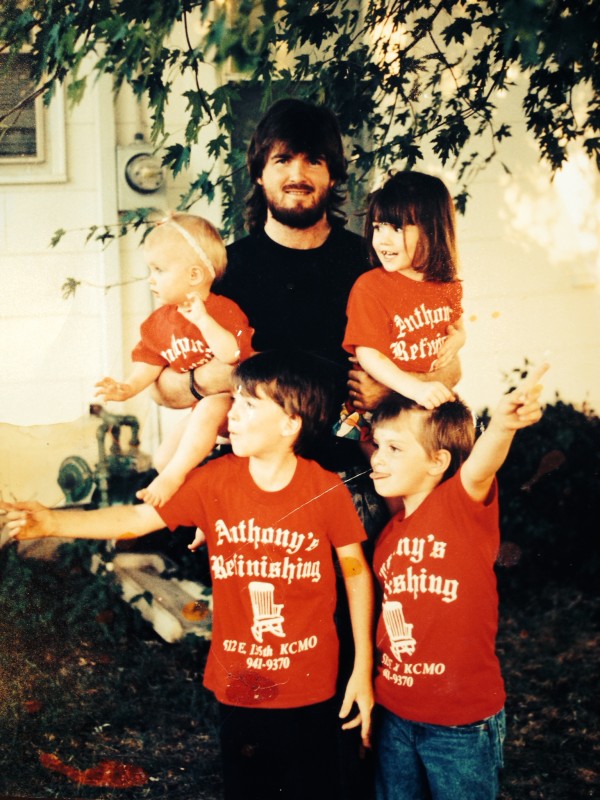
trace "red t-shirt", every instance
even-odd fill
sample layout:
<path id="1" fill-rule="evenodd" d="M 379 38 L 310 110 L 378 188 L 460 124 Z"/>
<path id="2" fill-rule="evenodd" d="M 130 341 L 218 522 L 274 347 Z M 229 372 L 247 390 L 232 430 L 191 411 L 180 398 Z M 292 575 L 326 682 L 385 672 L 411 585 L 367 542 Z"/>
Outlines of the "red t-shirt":
<path id="1" fill-rule="evenodd" d="M 498 621 L 498 602 L 494 565 L 499 545 L 498 501 L 496 482 L 486 503 L 475 502 L 467 495 L 458 474 L 438 486 L 407 519 L 397 516 L 385 528 L 376 544 L 373 567 L 383 593 L 382 612 L 377 627 L 376 642 L 378 654 L 375 690 L 377 702 L 398 716 L 413 721 L 442 725 L 468 724 L 497 713 L 505 703 L 505 691 L 495 647 Z"/>
<path id="2" fill-rule="evenodd" d="M 169 366 L 179 372 L 187 372 L 210 361 L 214 356 L 198 328 L 176 309 L 175 305 L 169 304 L 157 308 L 141 325 L 141 339 L 132 352 L 132 360 L 160 366 Z M 240 353 L 239 360 L 244 360 L 252 354 L 251 342 L 254 330 L 249 326 L 247 317 L 236 303 L 227 298 L 210 293 L 205 302 L 206 310 L 219 324 L 236 336 Z"/>
<path id="3" fill-rule="evenodd" d="M 348 319 L 343 344 L 344 348 L 354 355 L 357 346 L 370 347 L 389 357 L 402 370 L 414 372 L 428 372 L 447 336 L 448 326 L 462 317 L 462 284 L 458 281 L 446 283 L 413 280 L 397 272 L 389 273 L 382 268 L 376 268 L 361 275 L 356 281 L 350 293 L 347 308 Z"/>
<path id="4" fill-rule="evenodd" d="M 338 667 L 338 642 L 334 620 L 336 601 L 336 581 L 332 548 L 363 541 L 366 537 L 349 492 L 337 476 L 322 469 L 317 463 L 299 458 L 291 483 L 279 492 L 260 491 L 250 476 L 247 459 L 227 454 L 192 472 L 172 499 L 157 511 L 171 529 L 180 525 L 201 527 L 207 538 L 213 593 L 213 631 L 203 684 L 223 703 L 244 707 L 291 708 L 321 702 L 334 696 Z"/>

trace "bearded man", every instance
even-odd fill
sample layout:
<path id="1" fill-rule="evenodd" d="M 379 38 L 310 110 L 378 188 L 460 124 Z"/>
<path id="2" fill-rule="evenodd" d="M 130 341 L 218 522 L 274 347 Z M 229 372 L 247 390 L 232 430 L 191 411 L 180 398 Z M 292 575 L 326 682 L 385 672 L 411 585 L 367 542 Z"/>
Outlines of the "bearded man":
<path id="1" fill-rule="evenodd" d="M 284 99 L 272 104 L 256 127 L 247 152 L 247 164 L 253 188 L 246 201 L 246 223 L 249 234 L 227 246 L 228 269 L 213 290 L 239 303 L 254 330 L 253 345 L 256 351 L 271 349 L 301 349 L 320 356 L 337 388 L 332 421 L 348 392 L 358 408 L 373 408 L 389 392 L 350 362 L 342 347 L 346 318 L 346 305 L 350 289 L 360 274 L 370 268 L 363 239 L 345 228 L 342 186 L 347 178 L 347 164 L 337 118 L 329 109 L 296 99 Z M 226 389 L 230 368 L 215 359 L 191 373 L 188 379 L 167 369 L 160 376 L 155 393 L 156 402 L 172 407 L 188 407 L 205 390 L 215 391 Z M 315 457 L 328 468 L 343 471 L 351 464 L 364 463 L 355 443 L 332 436 L 325 439 Z"/>

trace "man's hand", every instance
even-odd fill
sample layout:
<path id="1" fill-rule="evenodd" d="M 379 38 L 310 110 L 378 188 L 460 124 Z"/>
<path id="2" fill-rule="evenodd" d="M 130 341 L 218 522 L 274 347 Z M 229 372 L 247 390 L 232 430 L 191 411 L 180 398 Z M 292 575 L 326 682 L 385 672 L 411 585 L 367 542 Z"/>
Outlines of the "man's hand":
<path id="1" fill-rule="evenodd" d="M 447 337 L 439 351 L 436 360 L 432 361 L 431 372 L 435 372 L 449 367 L 457 356 L 465 341 L 465 335 L 462 327 L 457 327 L 453 325 L 449 325 L 447 331 Z"/>
<path id="2" fill-rule="evenodd" d="M 390 389 L 376 381 L 364 370 L 360 366 L 355 358 L 351 358 L 352 366 L 348 373 L 348 386 L 350 399 L 355 408 L 360 411 L 372 411 L 391 393 Z"/>

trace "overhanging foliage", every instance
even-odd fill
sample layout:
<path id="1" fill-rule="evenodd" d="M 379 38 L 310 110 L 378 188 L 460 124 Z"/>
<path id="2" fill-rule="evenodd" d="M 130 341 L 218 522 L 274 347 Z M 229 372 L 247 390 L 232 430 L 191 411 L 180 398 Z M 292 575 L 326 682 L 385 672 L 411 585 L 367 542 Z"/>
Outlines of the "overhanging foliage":
<path id="1" fill-rule="evenodd" d="M 231 146 L 230 134 L 239 122 L 233 110 L 239 87 L 229 82 L 209 92 L 201 83 L 198 70 L 205 61 L 217 66 L 231 60 L 260 95 L 261 109 L 281 95 L 294 95 L 329 104 L 337 113 L 354 163 L 348 189 L 359 196 L 373 170 L 416 166 L 426 149 L 455 169 L 459 184 L 458 207 L 464 208 L 471 178 L 496 156 L 498 143 L 512 134 L 508 125 L 494 120 L 499 93 L 512 89 L 515 73 L 522 73 L 525 85 L 523 115 L 544 159 L 554 171 L 564 163 L 571 142 L 579 143 L 600 168 L 600 60 L 599 55 L 600 5 L 594 0 L 440 0 L 428 3 L 411 0 L 250 0 L 215 2 L 203 0 L 4 0 L 0 14 L 0 47 L 4 69 L 11 69 L 11 58 L 25 47 L 33 54 L 33 75 L 47 101 L 58 83 L 65 82 L 70 99 L 77 103 L 96 74 L 111 74 L 115 90 L 127 83 L 152 112 L 152 140 L 165 146 L 165 164 L 176 174 L 190 163 L 190 151 L 204 126 L 216 121 L 215 133 L 207 147 L 207 168 L 193 180 L 180 205 L 186 207 L 200 196 L 212 199 L 219 184 L 223 190 L 224 222 L 229 229 L 239 227 L 239 208 L 232 205 L 231 173 L 244 171 L 243 146 Z M 185 92 L 188 122 L 181 137 L 171 136 L 164 122 L 175 76 L 192 75 L 194 89 Z M 183 36 L 172 36 L 176 25 L 183 29 Z"/>

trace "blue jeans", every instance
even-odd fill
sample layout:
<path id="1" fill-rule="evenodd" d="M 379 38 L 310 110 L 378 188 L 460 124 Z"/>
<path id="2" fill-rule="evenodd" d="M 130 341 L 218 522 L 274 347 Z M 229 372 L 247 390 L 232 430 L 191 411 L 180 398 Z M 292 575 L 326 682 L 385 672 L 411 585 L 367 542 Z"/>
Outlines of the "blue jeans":
<path id="1" fill-rule="evenodd" d="M 379 706 L 374 733 L 374 743 L 376 762 L 376 800 L 495 800 L 499 789 L 499 771 L 503 764 L 503 744 L 505 736 L 505 710 L 483 721 L 461 726 L 443 726 L 407 721 Z"/>

